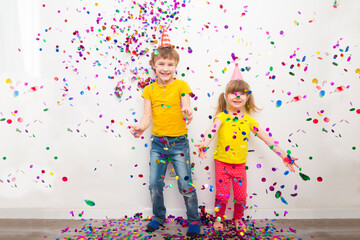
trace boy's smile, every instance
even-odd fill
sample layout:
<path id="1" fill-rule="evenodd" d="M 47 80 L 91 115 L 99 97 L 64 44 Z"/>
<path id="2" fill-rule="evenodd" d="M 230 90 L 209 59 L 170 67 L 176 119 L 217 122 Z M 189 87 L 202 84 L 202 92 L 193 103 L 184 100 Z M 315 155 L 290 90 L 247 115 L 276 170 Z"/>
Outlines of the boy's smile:
<path id="1" fill-rule="evenodd" d="M 176 64 L 175 60 L 169 59 L 160 58 L 156 60 L 154 68 L 156 73 L 156 75 L 159 81 L 158 82 L 159 84 L 164 85 L 171 83 L 174 79 L 173 78 L 176 68 Z"/>

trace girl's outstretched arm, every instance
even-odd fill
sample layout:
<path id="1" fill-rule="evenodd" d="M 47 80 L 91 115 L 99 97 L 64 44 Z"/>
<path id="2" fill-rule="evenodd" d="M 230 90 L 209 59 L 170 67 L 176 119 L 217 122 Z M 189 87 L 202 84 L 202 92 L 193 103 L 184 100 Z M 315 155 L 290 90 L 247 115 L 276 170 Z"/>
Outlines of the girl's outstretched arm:
<path id="1" fill-rule="evenodd" d="M 267 144 L 272 150 L 274 152 L 283 159 L 285 165 L 291 172 L 295 172 L 295 170 L 293 166 L 299 167 L 295 162 L 295 161 L 299 159 L 295 157 L 292 157 L 285 152 L 278 144 L 278 142 L 271 137 L 264 131 L 259 127 L 254 127 L 252 130 L 254 134 Z"/>
<path id="2" fill-rule="evenodd" d="M 208 148 L 209 143 L 210 144 L 214 137 L 217 133 L 222 123 L 220 119 L 219 118 L 215 118 L 214 122 L 211 127 L 208 128 L 204 135 L 204 137 L 200 143 L 195 144 L 195 148 L 196 146 L 198 148 L 199 156 L 202 159 L 206 158 L 206 152 Z"/>
<path id="3" fill-rule="evenodd" d="M 131 134 L 136 138 L 139 138 L 143 133 L 150 125 L 152 120 L 152 114 L 151 101 L 145 98 L 144 99 L 144 114 L 141 120 L 140 125 L 131 125 L 129 126 Z"/>

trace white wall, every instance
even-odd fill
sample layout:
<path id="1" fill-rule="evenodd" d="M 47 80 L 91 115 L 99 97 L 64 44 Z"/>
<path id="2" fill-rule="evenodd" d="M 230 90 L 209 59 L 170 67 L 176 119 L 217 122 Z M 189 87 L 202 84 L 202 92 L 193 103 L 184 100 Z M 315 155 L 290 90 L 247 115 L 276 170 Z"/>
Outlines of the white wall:
<path id="1" fill-rule="evenodd" d="M 127 17 L 129 12 L 138 15 L 138 5 L 131 9 L 130 1 L 115 1 L 99 2 L 97 7 L 93 1 L 47 1 L 43 7 L 44 1 L 0 1 L 0 119 L 6 119 L 0 122 L 0 218 L 73 218 L 69 212 L 79 213 L 84 211 L 84 218 L 120 217 L 141 212 L 146 216 L 151 215 L 151 205 L 148 188 L 148 180 L 149 130 L 143 139 L 135 140 L 126 127 L 143 116 L 141 89 L 137 89 L 137 82 L 131 80 L 133 68 L 148 67 L 149 57 L 143 56 L 130 61 L 130 54 L 120 52 L 117 46 L 124 42 L 126 33 L 130 34 L 137 30 L 160 36 L 153 28 L 148 13 L 144 15 L 150 26 L 134 18 L 124 22 L 114 22 L 113 18 Z M 279 158 L 255 137 L 251 137 L 249 149 L 256 150 L 248 155 L 248 193 L 253 196 L 247 203 L 253 208 L 246 213 L 255 218 L 275 218 L 274 210 L 282 217 L 288 212 L 287 218 L 360 218 L 360 147 L 358 137 L 360 126 L 360 115 L 350 108 L 360 109 L 360 74 L 355 72 L 360 66 L 359 40 L 360 4 L 357 0 L 340 1 L 336 9 L 331 1 L 276 1 L 186 1 L 186 7 L 179 7 L 178 19 L 171 24 L 170 38 L 173 44 L 180 47 L 181 60 L 178 69 L 178 77 L 186 80 L 198 98 L 192 105 L 198 109 L 189 128 L 190 140 L 196 142 L 211 122 L 208 116 L 214 113 L 218 96 L 231 76 L 234 65 L 231 54 L 235 54 L 241 67 L 251 67 L 243 75 L 250 84 L 258 106 L 264 110 L 254 115 L 264 129 L 268 128 L 283 148 L 298 157 L 302 172 L 311 177 L 310 181 L 303 181 L 297 173 L 284 176 L 285 169 Z M 206 206 L 208 211 L 213 213 L 214 192 L 210 192 L 210 185 L 214 185 L 214 171 L 211 150 L 207 160 L 201 160 L 192 154 L 199 203 Z M 184 205 L 173 179 L 167 177 L 165 195 L 169 215 L 184 215 Z M 112 95 L 115 84 L 122 79 L 125 81 L 126 91 L 120 100 Z M 280 190 L 288 205 L 275 198 L 275 192 L 265 191 L 276 182 L 275 190 Z M 113 23 L 125 28 L 125 32 L 113 34 L 110 27 Z M 86 61 L 77 54 L 80 39 L 85 48 Z M 147 37 L 139 40 L 152 51 L 154 44 L 146 43 Z M 296 58 L 300 60 L 301 67 L 290 70 L 290 64 L 297 64 Z M 276 78 L 271 80 L 267 75 L 271 66 Z M 85 204 L 84 199 L 95 201 L 93 208 Z M 340 93 L 334 90 L 339 86 L 350 86 Z M 291 100 L 297 95 L 307 97 L 297 102 Z M 95 22 L 99 12 L 103 18 L 98 26 Z M 340 55 L 342 48 L 345 57 L 333 59 L 334 54 Z M 138 75 L 143 78 L 148 76 L 142 69 Z M 282 100 L 282 107 L 276 107 L 276 100 Z M 106 21 L 107 30 L 98 31 Z M 122 75 L 113 75 L 118 68 L 122 71 Z M 318 119 L 319 123 L 315 124 L 307 118 Z M 95 32 L 85 33 L 92 25 Z M 325 96 L 319 97 L 320 90 L 325 90 Z M 36 86 L 40 89 L 34 92 L 29 89 Z M 72 34 L 77 30 L 81 39 Z M 113 40 L 103 41 L 109 35 Z M 189 46 L 193 51 L 190 55 L 187 50 Z M 95 61 L 99 61 L 102 65 L 97 67 Z M 330 122 L 324 122 L 324 117 L 328 117 Z M 318 84 L 312 82 L 314 78 L 318 79 Z M 118 44 L 113 43 L 114 38 L 118 39 Z M 155 7 L 162 5 L 157 0 Z M 296 57 L 289 58 L 295 51 Z M 61 180 L 67 176 L 67 183 Z M 322 176 L 322 183 L 316 180 Z M 20 94 L 15 98 L 14 91 Z"/>

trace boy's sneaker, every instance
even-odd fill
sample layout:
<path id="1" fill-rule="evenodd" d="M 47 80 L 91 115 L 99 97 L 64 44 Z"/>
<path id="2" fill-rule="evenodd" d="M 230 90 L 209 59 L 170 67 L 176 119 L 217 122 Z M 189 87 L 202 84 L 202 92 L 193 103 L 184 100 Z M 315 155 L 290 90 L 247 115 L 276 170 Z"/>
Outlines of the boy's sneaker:
<path id="1" fill-rule="evenodd" d="M 146 228 L 147 228 L 146 231 L 149 232 L 153 232 L 158 229 L 159 229 L 160 223 L 154 220 L 153 220 L 149 222 Z"/>
<path id="2" fill-rule="evenodd" d="M 191 237 L 200 235 L 200 225 L 196 224 L 190 224 L 186 235 Z"/>

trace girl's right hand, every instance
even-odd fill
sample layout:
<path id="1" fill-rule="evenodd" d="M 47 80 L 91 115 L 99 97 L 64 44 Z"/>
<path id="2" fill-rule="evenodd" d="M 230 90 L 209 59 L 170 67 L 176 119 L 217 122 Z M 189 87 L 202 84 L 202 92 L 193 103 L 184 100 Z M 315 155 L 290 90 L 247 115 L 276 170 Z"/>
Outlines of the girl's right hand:
<path id="1" fill-rule="evenodd" d="M 138 138 L 142 135 L 145 130 L 143 126 L 139 125 L 131 125 L 129 126 L 131 134 L 136 138 Z"/>
<path id="2" fill-rule="evenodd" d="M 194 145 L 198 150 L 199 154 L 198 153 L 198 157 L 202 159 L 207 158 L 207 155 L 205 150 L 206 148 L 203 142 L 200 142 Z"/>

